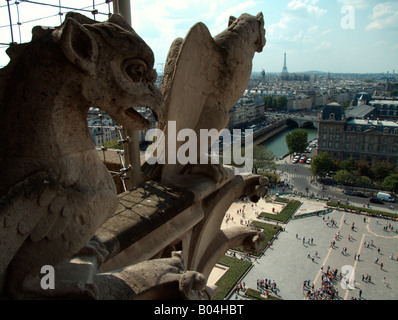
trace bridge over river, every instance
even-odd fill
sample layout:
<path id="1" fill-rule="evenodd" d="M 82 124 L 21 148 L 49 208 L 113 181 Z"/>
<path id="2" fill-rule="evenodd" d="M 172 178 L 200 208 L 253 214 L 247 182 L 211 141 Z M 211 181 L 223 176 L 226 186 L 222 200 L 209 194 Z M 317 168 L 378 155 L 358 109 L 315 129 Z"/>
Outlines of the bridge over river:
<path id="1" fill-rule="evenodd" d="M 318 129 L 318 118 L 315 116 L 302 116 L 304 117 L 296 116 L 290 116 L 282 115 L 282 117 L 276 122 L 272 124 L 262 128 L 258 128 L 258 129 L 254 131 L 254 144 L 256 145 L 260 144 L 264 142 L 283 131 L 287 129 L 296 127 L 301 128 L 313 128 Z"/>

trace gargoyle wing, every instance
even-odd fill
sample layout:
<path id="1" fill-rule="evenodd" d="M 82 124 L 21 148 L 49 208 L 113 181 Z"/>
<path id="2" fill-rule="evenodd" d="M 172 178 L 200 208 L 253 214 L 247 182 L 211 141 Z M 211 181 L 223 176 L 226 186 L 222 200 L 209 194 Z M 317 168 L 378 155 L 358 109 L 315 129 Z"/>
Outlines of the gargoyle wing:
<path id="1" fill-rule="evenodd" d="M 57 196 L 57 191 L 55 187 L 55 183 L 50 180 L 45 172 L 39 172 L 34 174 L 12 187 L 6 196 L 2 197 L 0 201 L 0 275 L 4 272 L 10 262 L 18 250 L 31 233 L 32 233 L 39 223 L 48 212 L 48 206 Z"/>
<path id="2" fill-rule="evenodd" d="M 220 60 L 219 48 L 212 37 L 207 27 L 202 23 L 196 23 L 189 31 L 185 39 L 176 39 L 171 46 L 166 63 L 164 76 L 162 82 L 161 91 L 164 97 L 166 107 L 167 121 L 176 121 L 176 133 L 183 129 L 190 129 L 195 130 L 203 108 L 209 95 L 216 89 L 219 76 Z M 163 169 L 162 175 L 167 171 L 171 171 L 176 172 L 176 166 L 171 165 L 166 165 Z M 159 126 L 167 135 L 167 123 L 164 123 Z M 177 141 L 176 150 L 184 143 Z"/>
<path id="3" fill-rule="evenodd" d="M 63 236 L 66 241 L 74 241 L 65 233 L 67 228 L 71 226 L 71 219 L 77 219 L 76 210 L 80 215 L 84 214 L 84 210 L 77 210 L 73 207 L 77 205 L 73 200 L 73 190 L 67 190 L 57 183 L 51 180 L 45 172 L 38 172 L 19 183 L 12 188 L 6 197 L 3 197 L 0 201 L 0 274 L 4 272 L 8 265 L 25 241 L 29 238 L 34 243 L 46 238 L 50 241 Z M 83 220 L 90 220 L 85 217 L 79 218 Z"/>

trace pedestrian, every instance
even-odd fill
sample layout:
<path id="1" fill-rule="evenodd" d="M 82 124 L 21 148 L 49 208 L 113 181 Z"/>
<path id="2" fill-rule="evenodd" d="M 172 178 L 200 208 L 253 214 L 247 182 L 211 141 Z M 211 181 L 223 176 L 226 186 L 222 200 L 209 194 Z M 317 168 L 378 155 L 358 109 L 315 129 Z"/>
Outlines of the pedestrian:
<path id="1" fill-rule="evenodd" d="M 360 288 L 359 290 L 359 299 L 361 299 L 362 294 L 362 290 Z"/>
<path id="2" fill-rule="evenodd" d="M 380 263 L 380 268 L 382 271 L 383 265 L 383 263 Z"/>

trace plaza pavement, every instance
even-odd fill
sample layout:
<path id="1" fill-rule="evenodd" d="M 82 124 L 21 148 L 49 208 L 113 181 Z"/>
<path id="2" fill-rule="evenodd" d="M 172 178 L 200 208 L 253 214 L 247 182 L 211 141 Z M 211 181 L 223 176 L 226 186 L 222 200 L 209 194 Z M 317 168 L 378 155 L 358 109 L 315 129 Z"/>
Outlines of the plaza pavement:
<path id="1" fill-rule="evenodd" d="M 311 216 L 291 220 L 285 225 L 285 229 L 259 259 L 253 263 L 253 267 L 241 280 L 247 288 L 257 289 L 257 279 L 268 279 L 275 280 L 278 290 L 275 296 L 287 300 L 300 300 L 304 299 L 302 288 L 303 280 L 309 280 L 315 285 L 315 289 L 319 289 L 321 282 L 321 266 L 326 270 L 328 266 L 341 271 L 343 266 L 349 266 L 347 270 L 342 272 L 348 276 L 354 271 L 355 288 L 349 289 L 343 289 L 339 282 L 336 286 L 342 299 L 358 298 L 360 288 L 362 292 L 362 299 L 371 300 L 393 300 L 398 299 L 398 235 L 395 231 L 398 227 L 398 222 L 384 219 L 378 219 L 356 214 L 335 210 L 322 216 Z M 300 199 L 303 203 L 296 215 L 322 210 L 326 203 L 304 199 Z M 264 205 L 260 203 L 252 208 L 250 203 L 236 203 L 229 213 L 234 214 L 239 206 L 245 205 L 245 211 L 250 219 L 255 219 L 255 212 Z M 336 243 L 335 248 L 329 248 L 338 230 L 342 236 Z M 382 230 L 386 223 L 390 223 L 394 227 L 394 232 Z M 373 278 L 370 283 L 362 281 L 362 274 L 368 274 Z M 245 299 L 244 296 L 233 294 L 229 300 Z M 332 227 L 327 225 L 328 218 L 335 220 L 337 225 Z M 366 247 L 364 242 L 373 240 L 374 246 Z M 347 255 L 342 255 L 341 249 L 347 247 Z M 360 253 L 360 261 L 354 259 L 355 253 Z M 315 251 L 318 253 L 313 262 L 307 255 L 314 257 Z M 308 238 L 313 238 L 313 244 L 306 243 Z M 383 281 L 384 276 L 390 285 L 386 286 Z M 355 229 L 351 230 L 352 223 L 356 224 Z M 379 262 L 375 263 L 375 257 L 379 257 Z M 384 264 L 383 269 L 380 268 L 380 261 Z M 376 251 L 379 246 L 381 250 L 380 254 Z M 392 253 L 395 260 L 389 259 Z M 352 234 L 352 239 L 348 240 L 349 234 Z M 306 240 L 304 244 L 302 240 L 304 236 Z"/>

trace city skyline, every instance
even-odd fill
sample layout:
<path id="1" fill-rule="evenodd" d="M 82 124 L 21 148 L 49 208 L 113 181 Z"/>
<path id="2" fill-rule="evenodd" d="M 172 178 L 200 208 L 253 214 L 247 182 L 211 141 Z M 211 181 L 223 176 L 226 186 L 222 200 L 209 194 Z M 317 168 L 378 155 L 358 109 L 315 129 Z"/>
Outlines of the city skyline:
<path id="1" fill-rule="evenodd" d="M 190 28 L 197 22 L 203 22 L 209 29 L 213 37 L 227 28 L 229 16 L 237 17 L 244 12 L 255 15 L 259 12 L 263 12 L 265 24 L 267 43 L 262 53 L 257 53 L 253 60 L 253 72 L 260 72 L 262 68 L 267 72 L 281 72 L 285 51 L 288 58 L 288 69 L 290 73 L 314 70 L 335 73 L 391 73 L 398 68 L 397 60 L 398 52 L 398 3 L 393 1 L 359 0 L 239 0 L 188 0 L 184 2 L 177 2 L 169 0 L 137 0 L 131 2 L 132 26 L 154 51 L 155 59 L 155 67 L 160 73 L 165 62 L 170 45 L 175 38 L 185 36 Z M 59 1 L 46 1 L 55 7 L 35 5 L 24 2 L 11 6 L 13 23 L 29 21 L 37 18 L 53 16 L 45 19 L 13 27 L 14 41 L 29 42 L 32 27 L 36 25 L 56 26 L 60 24 L 57 5 Z M 7 43 L 11 41 L 9 28 L 3 26 L 0 30 L 0 43 Z M 0 9 L 1 22 L 8 22 L 8 7 L 3 5 Z M 0 66 L 6 65 L 8 61 L 3 44 L 0 54 Z M 108 6 L 96 0 L 98 9 L 103 12 L 107 12 Z M 92 6 L 92 1 L 85 0 L 79 2 L 79 8 Z M 62 6 L 76 7 L 76 2 L 62 0 Z M 106 16 L 97 15 L 98 20 L 105 20 Z M 93 16 L 88 11 L 87 16 Z"/>

